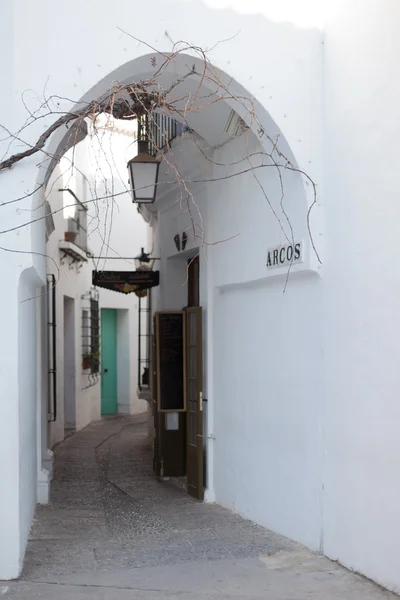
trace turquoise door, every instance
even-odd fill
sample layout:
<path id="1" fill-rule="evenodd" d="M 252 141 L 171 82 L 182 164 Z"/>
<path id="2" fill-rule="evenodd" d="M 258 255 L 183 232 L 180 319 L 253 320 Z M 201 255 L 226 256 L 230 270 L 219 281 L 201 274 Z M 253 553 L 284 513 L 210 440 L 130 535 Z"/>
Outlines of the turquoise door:
<path id="1" fill-rule="evenodd" d="M 101 312 L 101 398 L 101 415 L 112 415 L 117 413 L 117 311 L 114 309 L 102 309 Z"/>

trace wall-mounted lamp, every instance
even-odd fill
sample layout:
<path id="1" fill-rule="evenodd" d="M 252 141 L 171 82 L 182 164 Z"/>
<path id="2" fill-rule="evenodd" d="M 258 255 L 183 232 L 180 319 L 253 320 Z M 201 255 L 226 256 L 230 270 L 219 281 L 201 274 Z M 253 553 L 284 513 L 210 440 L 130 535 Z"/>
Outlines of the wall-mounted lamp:
<path id="1" fill-rule="evenodd" d="M 141 248 L 141 254 L 134 258 L 135 265 L 137 271 L 146 271 L 151 270 L 153 269 L 156 258 L 151 258 L 148 253 L 144 253 L 144 248 Z"/>

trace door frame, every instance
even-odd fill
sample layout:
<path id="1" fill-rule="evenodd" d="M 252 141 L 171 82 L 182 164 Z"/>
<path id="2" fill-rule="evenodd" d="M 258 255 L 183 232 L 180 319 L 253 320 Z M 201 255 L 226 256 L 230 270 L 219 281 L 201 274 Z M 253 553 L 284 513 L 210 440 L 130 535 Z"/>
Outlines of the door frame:
<path id="1" fill-rule="evenodd" d="M 187 493 L 199 500 L 204 500 L 204 423 L 203 400 L 203 352 L 202 317 L 202 308 L 198 306 L 196 307 L 188 307 L 186 310 L 186 362 L 187 366 L 186 373 L 187 399 L 186 426 L 187 436 L 186 441 L 187 483 Z M 191 350 L 194 346 L 196 349 L 196 401 L 191 396 Z M 190 340 L 191 330 L 190 323 L 191 315 L 194 315 L 196 324 L 196 339 L 194 345 Z M 194 412 L 196 413 L 194 421 L 196 426 L 195 428 L 196 444 L 190 443 L 191 428 Z M 195 411 L 191 410 L 193 402 L 195 405 Z"/>

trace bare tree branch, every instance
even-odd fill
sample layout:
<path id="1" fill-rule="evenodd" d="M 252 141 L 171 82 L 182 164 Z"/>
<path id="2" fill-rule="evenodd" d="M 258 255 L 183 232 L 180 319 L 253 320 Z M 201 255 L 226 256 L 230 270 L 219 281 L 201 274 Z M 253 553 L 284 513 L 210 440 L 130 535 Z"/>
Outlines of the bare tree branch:
<path id="1" fill-rule="evenodd" d="M 310 221 L 311 213 L 317 202 L 316 185 L 307 173 L 294 165 L 279 147 L 279 141 L 266 132 L 257 116 L 253 98 L 234 94 L 230 82 L 224 83 L 208 57 L 208 52 L 183 40 L 173 43 L 171 54 L 162 53 L 149 44 L 118 27 L 122 33 L 145 45 L 156 54 L 150 59 L 155 70 L 151 78 L 145 81 L 122 84 L 117 82 L 101 97 L 88 102 L 76 101 L 56 95 L 46 97 L 46 85 L 42 97 L 36 96 L 37 103 L 34 109 L 30 109 L 23 94 L 23 102 L 28 114 L 27 120 L 15 134 L 0 125 L 8 136 L 1 141 L 11 141 L 6 154 L 0 162 L 0 172 L 9 169 L 22 160 L 41 152 L 58 162 L 68 149 L 76 144 L 78 131 L 84 122 L 89 123 L 91 134 L 99 141 L 99 151 L 103 153 L 107 167 L 113 175 L 109 183 L 104 175 L 104 193 L 98 194 L 98 176 L 91 191 L 91 199 L 81 202 L 85 204 L 94 203 L 97 211 L 92 221 L 103 242 L 100 256 L 105 248 L 104 260 L 109 250 L 113 215 L 117 207 L 116 198 L 128 191 L 116 192 L 113 178 L 119 175 L 117 166 L 110 149 L 105 148 L 96 121 L 100 115 L 119 121 L 131 121 L 146 114 L 150 123 L 150 141 L 157 152 L 163 156 L 163 161 L 172 175 L 172 180 L 162 182 L 162 186 L 176 186 L 178 191 L 177 201 L 183 212 L 189 213 L 191 234 L 204 245 L 210 244 L 206 239 L 201 211 L 191 186 L 197 183 L 211 183 L 231 179 L 251 172 L 287 240 L 293 243 L 294 234 L 288 211 L 285 207 L 284 171 L 293 172 L 304 178 L 306 185 L 311 183 L 313 199 L 307 213 L 307 226 L 312 246 L 317 257 L 321 263 L 313 238 Z M 257 131 L 257 137 L 262 141 L 268 140 L 271 151 L 247 152 L 243 157 L 228 164 L 218 163 L 198 145 L 199 150 L 208 161 L 221 167 L 239 167 L 232 172 L 196 180 L 186 180 L 176 163 L 176 158 L 168 140 L 163 148 L 159 148 L 154 133 L 159 126 L 154 117 L 155 110 L 180 121 L 187 126 L 191 113 L 199 113 L 208 107 L 224 101 L 237 104 L 240 113 L 245 113 L 249 128 Z M 185 52 L 200 58 L 201 68 L 189 63 L 186 72 L 165 89 L 162 85 L 160 77 L 176 58 Z M 272 204 L 270 195 L 258 175 L 258 169 L 276 169 L 280 188 L 280 200 L 278 209 Z M 30 145 L 20 138 L 22 133 L 34 125 L 38 119 L 58 117 L 40 136 L 34 144 Z M 52 135 L 64 126 L 71 130 L 57 156 L 45 148 Z M 1 235 L 24 228 L 47 217 L 39 216 L 0 232 Z M 2 202 L 0 207 L 21 202 L 41 190 L 43 184 L 20 197 Z M 99 230 L 99 202 L 105 202 L 105 220 L 103 231 Z M 16 141 L 23 143 L 26 149 L 8 156 L 11 144 Z M 182 85 L 191 76 L 195 83 L 192 93 Z M 63 112 L 59 106 L 70 102 L 72 110 Z M 73 152 L 70 162 L 71 174 L 76 168 Z M 49 187 L 44 194 L 44 200 L 51 191 Z M 253 164 L 256 158 L 261 159 L 261 164 Z M 213 47 L 219 44 L 230 40 L 220 40 Z M 227 240 L 217 240 L 211 244 L 216 244 Z"/>

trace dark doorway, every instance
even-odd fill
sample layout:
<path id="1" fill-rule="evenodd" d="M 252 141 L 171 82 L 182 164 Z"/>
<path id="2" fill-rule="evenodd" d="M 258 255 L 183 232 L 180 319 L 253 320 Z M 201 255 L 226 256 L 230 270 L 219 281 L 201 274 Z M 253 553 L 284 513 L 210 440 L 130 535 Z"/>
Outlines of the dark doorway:
<path id="1" fill-rule="evenodd" d="M 199 274 L 199 255 L 187 261 L 188 277 L 188 307 L 198 307 L 200 303 L 200 288 L 199 281 L 200 283 Z"/>

